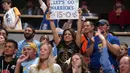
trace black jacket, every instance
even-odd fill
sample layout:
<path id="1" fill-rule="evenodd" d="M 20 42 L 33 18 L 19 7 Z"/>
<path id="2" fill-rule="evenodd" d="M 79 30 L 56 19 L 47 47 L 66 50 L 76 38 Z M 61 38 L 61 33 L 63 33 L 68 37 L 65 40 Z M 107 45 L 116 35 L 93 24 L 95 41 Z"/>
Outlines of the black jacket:
<path id="1" fill-rule="evenodd" d="M 5 72 L 10 73 L 14 73 L 16 67 L 17 59 L 18 58 L 14 58 L 13 61 L 9 62 L 4 61 L 4 56 L 0 56 L 0 73 Z M 23 73 L 23 67 L 21 65 L 20 72 L 21 73 Z"/>

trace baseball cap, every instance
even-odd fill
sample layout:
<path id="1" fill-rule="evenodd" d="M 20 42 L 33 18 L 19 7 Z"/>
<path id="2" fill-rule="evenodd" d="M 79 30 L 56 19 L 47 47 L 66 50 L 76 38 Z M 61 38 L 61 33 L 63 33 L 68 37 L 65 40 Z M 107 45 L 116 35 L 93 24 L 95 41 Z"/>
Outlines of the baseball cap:
<path id="1" fill-rule="evenodd" d="M 101 26 L 106 24 L 107 25 L 109 26 L 109 22 L 108 21 L 104 19 L 101 19 L 96 23 L 98 27 L 100 24 Z"/>
<path id="2" fill-rule="evenodd" d="M 25 44 L 24 47 L 25 48 L 26 47 L 30 47 L 36 51 L 38 51 L 37 45 L 36 44 L 32 42 L 29 42 Z"/>

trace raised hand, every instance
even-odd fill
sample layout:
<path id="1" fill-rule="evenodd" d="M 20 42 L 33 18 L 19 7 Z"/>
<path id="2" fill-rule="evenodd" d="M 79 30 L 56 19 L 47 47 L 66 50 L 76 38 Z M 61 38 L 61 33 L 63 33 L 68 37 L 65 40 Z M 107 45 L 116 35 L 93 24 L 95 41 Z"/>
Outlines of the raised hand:
<path id="1" fill-rule="evenodd" d="M 46 15 L 46 19 L 49 20 L 50 20 L 50 16 L 51 12 L 49 10 Z"/>
<path id="2" fill-rule="evenodd" d="M 50 8 L 46 15 L 46 19 L 50 21 L 53 21 L 53 19 L 50 19 L 51 13 Z"/>
<path id="3" fill-rule="evenodd" d="M 94 39 L 93 35 L 94 37 L 93 33 L 94 35 L 94 33 L 92 29 L 91 31 L 87 32 L 86 35 L 90 40 L 90 41 L 94 43 L 95 42 Z"/>
<path id="4" fill-rule="evenodd" d="M 79 14 L 79 17 L 81 17 L 82 13 L 82 9 L 80 7 L 78 10 Z"/>
<path id="5" fill-rule="evenodd" d="M 106 40 L 104 36 L 103 37 L 103 33 L 102 35 L 100 30 L 99 28 L 95 35 L 98 36 L 99 36 L 100 40 L 102 41 L 102 45 L 100 49 L 99 47 L 99 51 L 100 51 L 104 48 L 102 47 L 106 47 Z"/>

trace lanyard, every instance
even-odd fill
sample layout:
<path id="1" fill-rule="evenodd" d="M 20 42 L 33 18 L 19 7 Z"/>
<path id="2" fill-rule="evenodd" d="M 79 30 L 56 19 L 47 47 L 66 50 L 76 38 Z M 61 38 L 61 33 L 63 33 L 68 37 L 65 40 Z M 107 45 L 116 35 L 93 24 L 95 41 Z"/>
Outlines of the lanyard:
<path id="1" fill-rule="evenodd" d="M 2 70 L 3 72 L 4 63 L 3 59 L 2 62 Z M 10 64 L 8 64 L 6 68 L 7 71 L 8 69 Z M 8 71 L 4 72 L 7 73 L 7 72 Z"/>

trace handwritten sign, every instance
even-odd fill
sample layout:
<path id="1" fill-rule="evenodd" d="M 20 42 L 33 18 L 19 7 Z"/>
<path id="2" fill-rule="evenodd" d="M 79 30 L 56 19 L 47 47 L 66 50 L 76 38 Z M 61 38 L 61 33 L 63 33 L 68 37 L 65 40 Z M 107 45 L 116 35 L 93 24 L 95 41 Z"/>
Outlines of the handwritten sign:
<path id="1" fill-rule="evenodd" d="M 50 19 L 78 19 L 79 17 L 78 12 L 79 4 L 79 0 L 50 0 L 50 8 L 51 14 L 50 15 Z"/>

